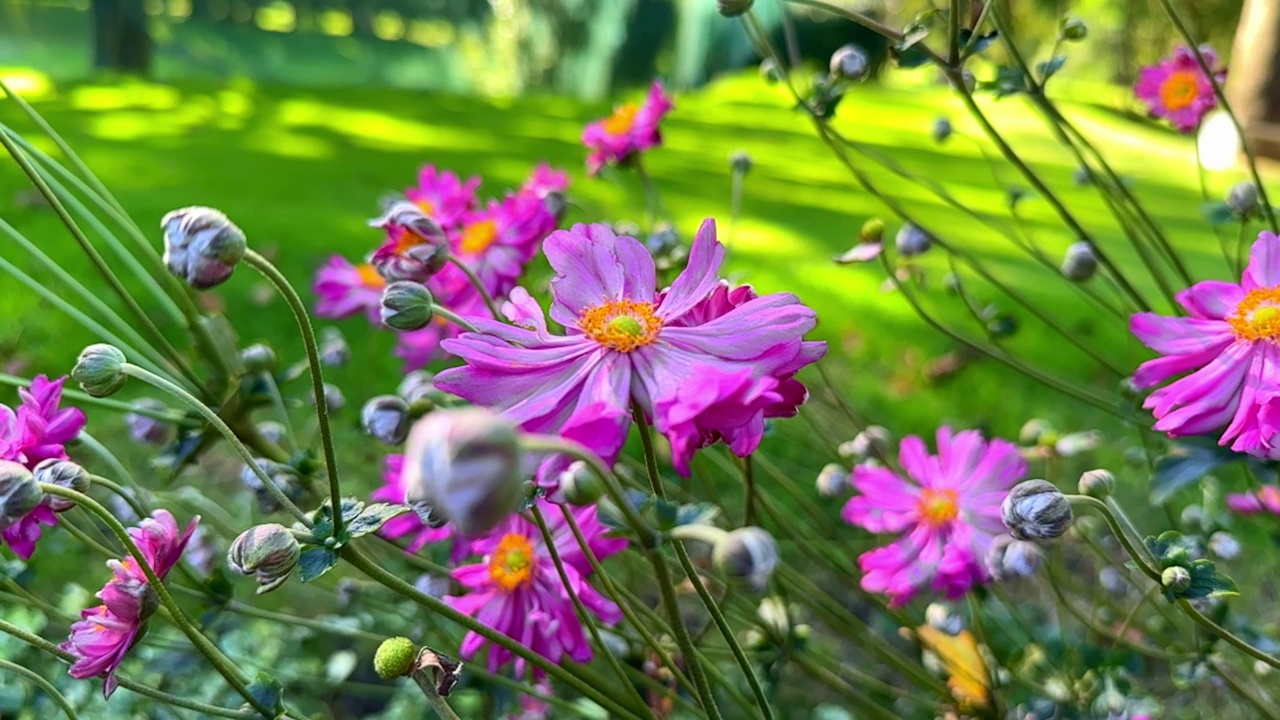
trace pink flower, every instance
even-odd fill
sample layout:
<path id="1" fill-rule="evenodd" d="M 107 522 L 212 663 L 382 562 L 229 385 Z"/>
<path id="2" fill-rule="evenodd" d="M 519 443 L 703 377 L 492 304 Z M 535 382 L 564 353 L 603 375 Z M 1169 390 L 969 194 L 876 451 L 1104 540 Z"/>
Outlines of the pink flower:
<path id="1" fill-rule="evenodd" d="M 380 303 L 382 293 L 387 283 L 372 264 L 366 263 L 355 265 L 340 256 L 333 256 L 317 272 L 313 288 L 319 299 L 314 309 L 319 317 L 340 319 L 364 312 L 372 324 L 380 324 Z"/>
<path id="2" fill-rule="evenodd" d="M 442 358 L 445 354 L 441 346 L 441 341 L 458 336 L 461 330 L 458 326 L 442 317 L 436 316 L 429 325 L 419 330 L 399 333 L 397 339 L 395 354 L 404 360 L 406 371 L 416 370 Z M 468 284 L 465 288 L 455 288 L 456 294 L 447 300 L 434 292 L 437 301 L 465 319 L 492 318 L 487 307 L 477 291 Z M 435 283 L 428 283 L 430 289 Z"/>
<path id="3" fill-rule="evenodd" d="M 1154 66 L 1143 68 L 1135 88 L 1135 95 L 1147 105 L 1152 116 L 1165 118 L 1179 131 L 1185 133 L 1195 132 L 1204 116 L 1218 104 L 1210 78 L 1204 73 L 1191 50 L 1184 46 L 1178 46 L 1170 57 L 1164 59 Z M 1207 46 L 1202 46 L 1200 50 L 1209 68 L 1217 65 L 1217 54 Z M 1215 70 L 1214 75 L 1220 85 L 1225 80 L 1225 70 Z"/>
<path id="4" fill-rule="evenodd" d="M 1139 313 L 1131 317 L 1130 329 L 1143 343 L 1163 356 L 1138 366 L 1133 380 L 1138 387 L 1150 387 L 1182 375 L 1153 393 L 1143 402 L 1157 420 L 1153 428 L 1175 437 L 1221 431 L 1219 443 L 1253 455 L 1280 460 L 1280 445 L 1275 438 L 1280 426 L 1280 316 L 1280 238 L 1264 230 L 1253 245 L 1250 261 L 1239 284 L 1217 281 L 1203 281 L 1177 294 L 1176 299 L 1189 312 L 1187 317 Z"/>
<path id="5" fill-rule="evenodd" d="M 550 556 L 538 526 L 515 513 L 486 536 L 471 543 L 471 551 L 484 555 L 480 562 L 456 568 L 452 577 L 470 592 L 465 596 L 445 598 L 453 607 L 528 647 L 555 664 L 566 654 L 577 663 L 590 661 L 593 653 L 569 595 Z M 592 570 L 572 531 L 557 507 L 540 500 L 554 545 L 560 556 L 573 591 L 589 611 L 609 625 L 621 620 L 621 611 L 585 581 Z M 625 539 L 604 537 L 608 529 L 598 521 L 594 507 L 574 508 L 573 515 L 595 557 L 602 559 L 623 550 L 627 544 Z M 494 645 L 488 651 L 487 667 L 493 672 L 516 657 L 510 651 Z M 486 642 L 479 634 L 468 633 L 460 648 L 461 656 L 469 661 Z M 515 675 L 524 676 L 525 661 L 516 659 Z"/>
<path id="6" fill-rule="evenodd" d="M 1261 488 L 1255 492 L 1227 494 L 1226 503 L 1231 510 L 1242 515 L 1252 515 L 1267 512 L 1280 517 L 1280 486 L 1269 485 Z"/>
<path id="7" fill-rule="evenodd" d="M 85 415 L 78 408 L 60 408 L 64 377 L 51 381 L 43 374 L 32 379 L 30 387 L 18 390 L 21 402 L 16 411 L 0 404 L 0 459 L 20 463 L 32 471 L 39 462 L 48 459 L 66 459 L 65 443 L 72 441 L 85 426 Z M 50 508 L 42 504 L 6 528 L 0 535 L 18 557 L 25 559 L 30 558 L 41 535 L 41 525 L 51 526 L 56 524 L 56 515 Z"/>
<path id="8" fill-rule="evenodd" d="M 586 125 L 581 141 L 591 150 L 587 159 L 588 171 L 595 176 L 606 164 L 620 164 L 636 153 L 661 145 L 659 126 L 663 117 L 674 107 L 671 99 L 665 92 L 661 81 L 654 81 L 644 102 L 640 104 L 630 103 L 619 105 L 609 117 Z"/>
<path id="9" fill-rule="evenodd" d="M 146 575 L 133 557 L 107 561 L 114 576 L 97 595 L 104 603 L 96 607 L 82 611 L 80 620 L 72 625 L 69 638 L 59 648 L 76 656 L 68 672 L 73 678 L 82 679 L 104 676 L 104 697 L 110 697 L 116 686 L 115 673 L 150 617 L 158 608 L 158 600 Z M 143 558 L 162 582 L 179 560 L 200 520 L 196 516 L 181 535 L 174 516 L 165 510 L 157 510 L 151 518 L 143 519 L 138 526 L 128 530 Z"/>
<path id="10" fill-rule="evenodd" d="M 447 525 L 440 528 L 433 528 L 423 523 L 415 513 L 404 513 L 387 521 L 379 531 L 380 535 L 389 539 L 396 539 L 408 536 L 413 537 L 405 549 L 408 553 L 416 553 L 429 544 L 449 540 L 453 534 L 451 526 Z M 383 477 L 385 484 L 371 494 L 371 500 L 399 504 L 405 503 L 405 487 L 402 481 L 403 455 L 394 454 L 386 457 Z"/>
<path id="11" fill-rule="evenodd" d="M 615 235 L 606 225 L 582 225 L 552 234 L 543 245 L 553 271 L 551 317 L 567 329 L 566 336 L 551 335 L 541 308 L 523 289 L 514 290 L 504 312 L 517 326 L 480 318 L 472 319 L 479 332 L 444 341 L 443 347 L 467 363 L 444 371 L 436 377 L 436 387 L 481 405 L 500 409 L 530 432 L 555 433 L 585 444 L 610 463 L 616 459 L 628 433 L 633 402 L 673 442 L 675 468 L 686 473 L 692 452 L 708 437 L 725 437 L 736 454 L 752 453 L 762 438 L 765 411 L 783 406 L 794 388 L 786 379 L 825 352 L 822 343 L 804 343 L 802 336 L 816 325 L 815 313 L 788 293 L 752 298 L 703 323 L 692 313 L 720 287 L 718 273 L 725 251 L 715 238 L 715 222 L 707 220 L 697 234 L 686 269 L 662 295 L 657 292 L 654 260 L 635 238 Z"/>
<path id="12" fill-rule="evenodd" d="M 419 173 L 418 185 L 405 190 L 405 198 L 412 202 L 424 213 L 432 218 L 447 234 L 454 231 L 462 219 L 463 215 L 472 210 L 477 204 L 477 190 L 481 182 L 480 177 L 473 177 L 464 182 L 451 171 L 437 169 L 434 165 L 429 164 L 422 167 Z"/>
<path id="13" fill-rule="evenodd" d="M 550 192 L 563 192 L 568 189 L 569 179 L 567 172 L 553 168 L 545 163 L 540 163 L 534 170 L 520 189 L 519 193 L 532 195 L 540 199 L 545 198 Z"/>
<path id="14" fill-rule="evenodd" d="M 888 594 L 894 607 L 904 605 L 926 586 L 952 599 L 989 580 L 986 560 L 996 538 L 1006 532 L 1001 519 L 1001 504 L 1011 487 L 1025 475 L 1027 467 L 1014 444 L 996 439 L 988 442 L 974 429 L 954 434 L 946 426 L 937 430 L 938 455 L 929 455 L 924 442 L 917 435 L 904 438 L 900 445 L 899 460 L 907 478 L 883 467 L 856 466 L 850 480 L 860 494 L 850 499 L 841 512 L 844 520 L 874 533 L 891 533 L 901 536 L 891 544 L 860 555 L 859 564 L 864 574 L 860 585 L 867 591 Z"/>
<path id="15" fill-rule="evenodd" d="M 529 261 L 536 256 L 541 242 L 555 228 L 556 219 L 547 209 L 541 199 L 531 194 L 512 194 L 500 201 L 493 200 L 483 209 L 467 214 L 450 244 L 453 255 L 474 271 L 487 291 L 494 296 L 505 296 L 515 285 Z M 471 283 L 457 267 L 449 265 L 434 277 L 431 284 L 446 304 L 458 294 L 472 292 Z"/>

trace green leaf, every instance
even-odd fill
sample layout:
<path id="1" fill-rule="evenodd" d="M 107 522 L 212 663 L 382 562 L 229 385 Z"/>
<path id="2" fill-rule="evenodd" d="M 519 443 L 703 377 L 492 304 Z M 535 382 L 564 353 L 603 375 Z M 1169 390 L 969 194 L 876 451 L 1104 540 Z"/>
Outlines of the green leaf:
<path id="1" fill-rule="evenodd" d="M 904 49 L 899 49 L 895 46 L 892 51 L 897 63 L 898 67 L 904 69 L 910 69 L 920 67 L 926 65 L 929 61 L 928 55 L 916 47 L 911 47 Z"/>
<path id="2" fill-rule="evenodd" d="M 629 527 L 621 510 L 615 506 L 613 502 L 606 498 L 600 501 L 598 505 L 598 517 L 603 524 L 614 530 L 628 530 Z M 624 490 L 624 495 L 629 504 L 638 512 L 642 512 L 649 501 L 650 496 L 636 489 L 631 488 Z"/>
<path id="3" fill-rule="evenodd" d="M 366 506 L 347 526 L 352 538 L 360 537 L 377 531 L 389 519 L 409 511 L 409 507 L 402 505 L 394 505 L 386 503 L 375 503 Z"/>
<path id="4" fill-rule="evenodd" d="M 263 672 L 259 672 L 252 683 L 248 687 L 249 693 L 257 702 L 266 707 L 272 709 L 277 717 L 283 713 L 283 704 L 282 700 L 283 688 L 280 682 L 271 676 Z"/>
<path id="5" fill-rule="evenodd" d="M 1244 462 L 1260 480 L 1275 480 L 1274 464 L 1221 447 L 1213 437 L 1188 437 L 1174 444 L 1169 453 L 1156 459 L 1152 483 L 1151 502 L 1161 505 L 1178 491 L 1222 467 L 1233 463 Z"/>
<path id="6" fill-rule="evenodd" d="M 233 325 L 222 314 L 202 315 L 198 321 L 203 327 L 207 335 L 212 341 L 212 348 L 221 358 L 221 362 L 210 364 L 215 368 L 226 367 L 230 369 L 233 377 L 239 377 L 244 374 L 244 368 L 240 353 L 238 335 Z"/>
<path id="7" fill-rule="evenodd" d="M 901 51 L 906 51 L 922 41 L 929 35 L 930 31 L 927 21 L 927 16 L 922 15 L 914 22 L 910 25 L 904 28 L 902 40 L 895 44 L 895 48 Z"/>
<path id="8" fill-rule="evenodd" d="M 1062 68 L 1066 61 L 1066 56 L 1055 56 L 1044 62 L 1037 64 L 1036 68 L 1042 83 L 1048 80 Z"/>
<path id="9" fill-rule="evenodd" d="M 1156 558 L 1161 570 L 1172 566 L 1184 566 L 1190 561 L 1190 552 L 1193 548 L 1194 542 L 1177 531 L 1169 530 L 1156 537 L 1151 535 L 1144 539 L 1144 543 Z"/>
<path id="10" fill-rule="evenodd" d="M 983 83 L 984 88 L 992 90 L 996 98 L 1001 98 L 1027 91 L 1026 75 L 1020 66 L 999 66 L 995 80 Z"/>
<path id="11" fill-rule="evenodd" d="M 982 52 L 999 39 L 999 34 L 997 30 L 993 30 L 974 39 L 973 31 L 967 28 L 961 28 L 959 32 L 959 43 L 961 48 L 968 47 L 965 58 Z"/>
<path id="12" fill-rule="evenodd" d="M 1213 561 L 1206 559 L 1197 560 L 1186 566 L 1192 577 L 1192 582 L 1186 590 L 1178 595 L 1183 598 L 1192 599 L 1211 597 L 1218 597 L 1239 595 L 1238 587 L 1232 579 L 1218 571 Z"/>
<path id="13" fill-rule="evenodd" d="M 720 508 L 709 502 L 684 504 L 678 509 L 675 525 L 679 526 L 695 524 L 709 524 L 720 514 Z"/>
<path id="14" fill-rule="evenodd" d="M 1214 227 L 1218 227 L 1234 221 L 1235 215 L 1227 204 L 1221 201 L 1213 201 L 1204 204 L 1201 209 L 1204 217 L 1210 226 Z"/>
<path id="15" fill-rule="evenodd" d="M 662 531 L 666 531 L 675 527 L 678 523 L 678 519 L 680 507 L 678 504 L 658 498 L 653 498 L 652 506 L 658 529 Z"/>
<path id="16" fill-rule="evenodd" d="M 298 564 L 299 578 L 305 583 L 313 581 L 331 570 L 338 563 L 338 553 L 332 548 L 313 546 L 303 550 L 299 558 Z"/>

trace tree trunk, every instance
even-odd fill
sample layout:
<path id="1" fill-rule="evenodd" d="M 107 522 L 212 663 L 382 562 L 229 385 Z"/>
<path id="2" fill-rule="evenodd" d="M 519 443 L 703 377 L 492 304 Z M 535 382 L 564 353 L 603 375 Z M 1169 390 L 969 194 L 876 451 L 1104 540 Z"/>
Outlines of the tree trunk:
<path id="1" fill-rule="evenodd" d="M 1243 126 L 1246 140 L 1258 154 L 1272 158 L 1280 158 L 1280 4 L 1273 0 L 1246 0 L 1237 30 L 1228 77 L 1228 97 Z"/>
<path id="2" fill-rule="evenodd" d="M 96 68 L 131 73 L 148 74 L 152 53 L 152 44 L 142 0 L 91 0 L 94 41 L 94 63 Z"/>

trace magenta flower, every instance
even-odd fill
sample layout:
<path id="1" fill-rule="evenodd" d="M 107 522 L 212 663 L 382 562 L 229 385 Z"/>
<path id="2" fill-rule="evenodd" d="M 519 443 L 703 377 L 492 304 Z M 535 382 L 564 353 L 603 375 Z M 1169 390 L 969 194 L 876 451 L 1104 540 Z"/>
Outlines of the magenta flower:
<path id="1" fill-rule="evenodd" d="M 541 199 L 546 197 L 550 192 L 564 192 L 570 183 L 568 173 L 562 170 L 558 170 L 545 163 L 540 163 L 519 190 L 520 194 L 529 194 Z"/>
<path id="2" fill-rule="evenodd" d="M 1154 66 L 1143 68 L 1135 88 L 1135 95 L 1147 105 L 1152 116 L 1167 119 L 1179 132 L 1188 133 L 1195 132 L 1204 116 L 1218 104 L 1210 78 L 1204 73 L 1191 50 L 1184 46 L 1178 46 L 1171 55 Z M 1217 65 L 1217 54 L 1207 46 L 1202 46 L 1200 50 L 1209 68 Z M 1215 70 L 1214 75 L 1220 84 L 1225 81 L 1225 70 Z"/>
<path id="3" fill-rule="evenodd" d="M 1184 375 L 1150 394 L 1143 404 L 1157 418 L 1154 428 L 1175 437 L 1221 431 L 1219 443 L 1252 455 L 1280 459 L 1280 444 L 1275 437 L 1280 428 L 1280 385 L 1278 343 L 1280 339 L 1280 238 L 1264 230 L 1253 245 L 1249 263 L 1239 284 L 1217 281 L 1203 281 L 1177 294 L 1176 299 L 1188 312 L 1187 318 L 1140 313 L 1131 317 L 1130 329 L 1144 344 L 1164 356 L 1139 365 L 1133 379 L 1138 387 L 1150 387 L 1180 375 Z"/>
<path id="4" fill-rule="evenodd" d="M 65 377 L 50 381 L 44 374 L 33 378 L 30 387 L 18 390 L 21 402 L 16 411 L 0 404 L 0 459 L 19 463 L 31 470 L 44 459 L 66 459 L 65 444 L 73 440 L 85 425 L 85 415 L 78 408 L 60 408 L 61 398 Z M 16 555 L 24 559 L 30 558 L 41 535 L 41 526 L 56 525 L 56 514 L 47 505 L 42 504 L 4 529 L 0 536 Z"/>
<path id="5" fill-rule="evenodd" d="M 382 293 L 387 283 L 372 264 L 364 263 L 356 266 L 341 256 L 333 256 L 317 272 L 313 287 L 318 299 L 314 310 L 319 317 L 338 319 L 364 313 L 374 325 L 380 324 L 380 303 Z"/>
<path id="6" fill-rule="evenodd" d="M 633 403 L 672 441 L 675 467 L 685 473 L 693 450 L 715 436 L 726 438 L 736 454 L 753 452 L 762 438 L 765 412 L 785 405 L 794 389 L 790 376 L 822 355 L 824 344 L 803 342 L 802 336 L 816 325 L 815 314 L 790 293 L 752 298 L 703 323 L 694 312 L 721 286 L 717 276 L 725 251 L 715 238 L 715 221 L 707 220 L 699 229 L 685 270 L 664 293 L 657 293 L 654 261 L 643 245 L 634 238 L 616 235 L 605 225 L 582 225 L 552 234 L 543 245 L 553 271 L 551 317 L 567 329 L 567 336 L 549 334 L 543 312 L 526 291 L 514 290 L 505 311 L 516 326 L 481 318 L 471 320 L 479 330 L 442 343 L 467 364 L 441 372 L 435 386 L 477 404 L 501 410 L 531 432 L 556 433 L 585 444 L 610 463 L 616 460 L 630 427 L 630 408 Z"/>
<path id="7" fill-rule="evenodd" d="M 1251 515 L 1266 512 L 1280 517 L 1280 486 L 1269 485 L 1265 486 L 1254 492 L 1228 494 L 1226 498 L 1226 504 L 1232 511 L 1244 515 Z"/>
<path id="8" fill-rule="evenodd" d="M 387 520 L 379 531 L 380 535 L 393 540 L 408 536 L 413 537 L 405 549 L 407 553 L 416 553 L 427 545 L 450 539 L 453 534 L 451 525 L 446 525 L 440 528 L 432 528 L 421 521 L 416 513 L 405 513 Z M 394 454 L 386 457 L 383 478 L 385 484 L 370 495 L 372 500 L 396 504 L 403 504 L 405 500 L 405 488 L 402 478 L 404 455 Z"/>
<path id="9" fill-rule="evenodd" d="M 593 655 L 584 630 L 537 526 L 515 513 L 486 536 L 471 543 L 471 551 L 484 555 L 480 562 L 456 568 L 452 577 L 470 592 L 466 595 L 445 598 L 455 609 L 504 634 L 556 664 L 566 655 L 577 662 L 588 662 Z M 592 570 L 572 531 L 558 509 L 546 501 L 538 501 L 548 511 L 545 515 L 554 546 L 560 555 L 572 589 L 586 608 L 605 623 L 614 624 L 622 618 L 619 608 L 599 594 L 585 580 Z M 598 520 L 594 506 L 573 509 L 574 517 L 595 557 L 602 559 L 624 550 L 626 539 L 606 537 L 607 528 Z M 468 632 L 459 650 L 462 658 L 469 660 L 487 643 L 482 636 Z M 491 646 L 488 653 L 487 666 L 493 672 L 516 657 L 503 647 Z M 515 675 L 525 675 L 525 661 L 516 658 Z"/>
<path id="10" fill-rule="evenodd" d="M 892 607 L 902 606 L 927 586 L 949 598 L 960 597 L 972 587 L 988 581 L 987 558 L 996 538 L 1006 532 L 1001 519 L 1001 504 L 1011 487 L 1025 476 L 1027 467 L 1014 444 L 997 439 L 986 442 L 977 430 L 954 433 L 946 426 L 937 430 L 938 455 L 929 455 L 924 441 L 914 435 L 901 440 L 899 460 L 907 478 L 885 467 L 855 466 L 851 480 L 859 494 L 850 499 L 841 512 L 845 521 L 874 533 L 899 534 L 897 541 L 859 556 L 863 590 L 889 595 Z"/>
<path id="11" fill-rule="evenodd" d="M 76 656 L 68 672 L 73 678 L 82 679 L 104 677 L 104 697 L 110 697 L 117 685 L 115 673 L 158 605 L 154 590 L 134 557 L 107 561 L 114 576 L 96 596 L 103 601 L 101 605 L 82 611 L 80 620 L 72 625 L 69 638 L 58 647 Z M 181 535 L 174 516 L 165 510 L 157 510 L 151 518 L 143 519 L 138 526 L 127 530 L 142 555 L 159 580 L 163 581 L 179 560 L 200 519 L 196 516 Z"/>
<path id="12" fill-rule="evenodd" d="M 654 81 L 643 104 L 627 103 L 617 106 L 611 116 L 586 125 L 581 140 L 590 150 L 587 160 L 588 171 L 594 176 L 606 165 L 622 163 L 636 153 L 661 145 L 659 126 L 663 118 L 673 107 L 671 99 L 665 92 L 661 81 Z"/>
<path id="13" fill-rule="evenodd" d="M 504 296 L 513 288 L 528 262 L 536 256 L 541 242 L 555 228 L 556 219 L 547 209 L 541 199 L 532 194 L 510 194 L 501 201 L 493 200 L 483 209 L 467 214 L 456 235 L 450 242 L 452 254 L 476 273 L 485 289 L 493 296 Z M 431 286 L 444 301 L 452 300 L 460 293 L 475 292 L 470 282 L 458 268 L 449 265 L 432 279 Z"/>
<path id="14" fill-rule="evenodd" d="M 418 185 L 405 190 L 405 197 L 438 224 L 448 234 L 455 230 L 465 214 L 471 211 L 477 204 L 477 190 L 481 182 L 480 177 L 472 177 L 464 182 L 451 171 L 437 169 L 434 165 L 429 164 L 422 167 L 419 173 Z"/>

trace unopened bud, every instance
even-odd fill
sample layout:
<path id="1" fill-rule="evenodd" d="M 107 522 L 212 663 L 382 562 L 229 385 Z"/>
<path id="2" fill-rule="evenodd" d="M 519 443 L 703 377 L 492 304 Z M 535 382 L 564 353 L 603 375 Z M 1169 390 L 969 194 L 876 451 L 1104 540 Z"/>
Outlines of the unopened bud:
<path id="1" fill-rule="evenodd" d="M 858 240 L 862 243 L 877 243 L 882 241 L 885 228 L 884 222 L 878 218 L 871 218 L 864 222 L 859 232 Z"/>
<path id="2" fill-rule="evenodd" d="M 255 426 L 264 439 L 271 443 L 279 445 L 286 439 L 287 434 L 287 430 L 283 424 L 277 421 L 271 420 L 261 421 Z"/>
<path id="3" fill-rule="evenodd" d="M 254 373 L 269 373 L 274 371 L 277 365 L 277 359 L 275 351 L 267 344 L 257 343 L 244 348 L 241 352 L 241 359 L 247 371 Z"/>
<path id="4" fill-rule="evenodd" d="M 257 594 L 265 593 L 275 589 L 286 581 L 299 561 L 301 549 L 296 539 L 288 529 L 278 524 L 266 524 L 253 527 L 239 535 L 232 543 L 227 555 L 227 563 L 231 569 L 243 575 L 254 575 L 258 584 Z"/>
<path id="5" fill-rule="evenodd" d="M 750 10 L 754 4 L 754 0 L 716 0 L 718 12 L 723 16 L 729 18 L 736 17 L 744 14 Z"/>
<path id="6" fill-rule="evenodd" d="M 545 208 L 558 222 L 563 218 L 567 211 L 569 206 L 568 200 L 564 191 L 560 190 L 551 190 L 546 193 L 542 199 Z"/>
<path id="7" fill-rule="evenodd" d="M 1001 508 L 1003 521 L 1013 537 L 1020 540 L 1042 540 L 1061 536 L 1071 524 L 1073 513 L 1070 502 L 1055 486 L 1044 480 L 1037 479 L 1022 482 L 1014 487 L 1003 502 Z"/>
<path id="8" fill-rule="evenodd" d="M 265 459 L 257 459 L 254 463 L 284 495 L 295 500 L 300 496 L 303 489 L 301 479 L 296 469 L 289 465 Z M 263 513 L 271 513 L 282 509 L 275 497 L 265 486 L 262 479 L 248 464 L 241 466 L 240 477 L 243 485 L 253 492 Z"/>
<path id="9" fill-rule="evenodd" d="M 836 50 L 830 58 L 830 71 L 832 75 L 851 80 L 860 80 L 866 77 L 870 68 L 870 63 L 865 51 L 860 47 L 854 44 L 847 44 Z"/>
<path id="10" fill-rule="evenodd" d="M 745 150 L 737 150 L 730 154 L 729 159 L 731 169 L 736 173 L 743 175 L 747 174 L 753 168 L 754 164 L 751 156 Z"/>
<path id="11" fill-rule="evenodd" d="M 1257 186 L 1253 182 L 1243 181 L 1232 186 L 1226 195 L 1225 203 L 1232 212 L 1242 218 L 1251 216 L 1258 206 L 1259 199 Z"/>
<path id="12" fill-rule="evenodd" d="M 385 680 L 391 680 L 408 674 L 414 667 L 419 652 L 417 647 L 408 637 L 394 637 L 383 641 L 375 653 L 374 668 L 379 677 Z"/>
<path id="13" fill-rule="evenodd" d="M 5 529 L 25 516 L 39 505 L 44 495 L 32 473 L 22 465 L 12 461 L 0 460 L 0 530 Z"/>
<path id="14" fill-rule="evenodd" d="M 756 590 L 763 590 L 768 583 L 779 561 L 779 552 L 773 536 L 761 528 L 750 526 L 736 529 L 725 534 L 715 545 L 713 551 L 713 560 L 717 568 L 728 577 L 746 579 Z"/>
<path id="15" fill-rule="evenodd" d="M 993 575 L 998 579 L 1029 577 L 1033 575 L 1041 558 L 1041 551 L 1035 543 L 1015 539 L 1007 535 L 1001 535 L 996 540 L 988 563 Z"/>
<path id="16" fill-rule="evenodd" d="M 1048 421 L 1040 418 L 1032 418 L 1024 423 L 1019 432 L 1019 443 L 1028 446 L 1036 445 L 1040 444 L 1042 438 L 1054 432 L 1052 427 Z"/>
<path id="17" fill-rule="evenodd" d="M 933 141 L 940 143 L 945 142 L 953 133 L 953 126 L 949 119 L 945 117 L 940 117 L 934 121 L 932 132 Z"/>
<path id="18" fill-rule="evenodd" d="M 341 410 L 345 405 L 345 396 L 337 386 L 330 383 L 324 383 L 323 388 L 323 395 L 327 410 L 335 413 Z M 314 403 L 315 399 L 312 395 L 312 402 Z"/>
<path id="19" fill-rule="evenodd" d="M 447 237 L 436 221 L 426 214 L 413 203 L 405 200 L 395 200 L 388 204 L 383 214 L 369 222 L 370 226 L 387 230 L 392 240 L 373 254 L 371 262 L 385 279 L 391 282 L 406 281 L 422 283 L 440 271 L 448 260 L 449 252 Z M 394 233 L 407 233 L 419 241 L 406 243 L 395 239 L 402 236 Z"/>
<path id="20" fill-rule="evenodd" d="M 362 425 L 365 432 L 384 444 L 393 446 L 401 444 L 407 436 L 410 424 L 409 407 L 405 400 L 395 395 L 381 395 L 370 399 L 364 406 L 361 413 Z"/>
<path id="21" fill-rule="evenodd" d="M 1098 259 L 1092 244 L 1086 241 L 1073 243 L 1067 250 L 1061 268 L 1063 275 L 1070 280 L 1077 282 L 1083 282 L 1091 278 L 1096 272 L 1098 265 Z"/>
<path id="22" fill-rule="evenodd" d="M 911 223 L 905 223 L 896 234 L 895 243 L 898 254 L 903 257 L 912 257 L 922 255 L 930 249 L 933 243 L 933 239 L 926 231 Z"/>
<path id="23" fill-rule="evenodd" d="M 174 426 L 168 422 L 140 412 L 130 412 L 125 415 L 124 420 L 129 429 L 130 437 L 136 442 L 154 445 L 160 445 L 166 442 L 170 436 Z M 160 400 L 150 398 L 142 398 L 131 403 L 135 409 L 159 413 L 168 409 Z"/>
<path id="24" fill-rule="evenodd" d="M 876 456 L 882 456 L 888 453 L 892 440 L 892 435 L 886 428 L 876 425 L 869 425 L 855 436 L 853 440 L 841 444 L 838 448 L 838 453 L 843 457 L 860 460 Z"/>
<path id="25" fill-rule="evenodd" d="M 86 470 L 75 462 L 53 459 L 47 459 L 37 464 L 33 471 L 35 482 L 54 485 L 81 493 L 87 492 L 90 485 L 90 479 Z M 63 512 L 76 506 L 74 501 L 63 497 L 50 494 L 45 497 L 43 502 L 55 512 Z"/>
<path id="26" fill-rule="evenodd" d="M 1238 540 L 1232 535 L 1224 531 L 1219 531 L 1212 534 L 1209 539 L 1208 544 L 1209 550 L 1215 555 L 1221 559 L 1229 561 L 1233 560 L 1239 556 L 1241 552 L 1241 546 Z"/>
<path id="27" fill-rule="evenodd" d="M 515 426 L 511 421 L 491 411 L 476 407 L 435 411 L 420 420 L 411 429 L 405 454 L 403 477 L 406 505 L 424 505 L 453 523 L 462 535 L 475 537 L 486 533 L 520 507 L 524 499 L 521 453 Z"/>
<path id="28" fill-rule="evenodd" d="M 1078 489 L 1080 494 L 1102 500 L 1110 496 L 1114 490 L 1116 481 L 1114 475 L 1105 469 L 1093 469 L 1082 474 L 1078 483 Z"/>
<path id="29" fill-rule="evenodd" d="M 339 367 L 348 363 L 350 359 L 350 348 L 341 331 L 331 326 L 324 328 L 321 334 L 319 352 L 319 359 L 322 364 L 329 367 Z"/>
<path id="30" fill-rule="evenodd" d="M 565 501 L 572 505 L 592 505 L 604 495 L 605 488 L 599 477 L 582 461 L 574 461 L 568 468 L 559 475 L 559 490 Z"/>
<path id="31" fill-rule="evenodd" d="M 1072 42 L 1077 42 L 1086 38 L 1088 34 L 1088 30 L 1087 26 L 1083 20 L 1077 17 L 1072 16 L 1068 16 L 1063 18 L 1060 28 L 1060 35 L 1064 40 Z"/>
<path id="32" fill-rule="evenodd" d="M 1179 566 L 1173 566 L 1163 570 L 1161 577 L 1161 584 L 1167 589 L 1175 593 L 1184 591 L 1190 587 L 1192 580 L 1190 573 L 1185 567 Z"/>
<path id="33" fill-rule="evenodd" d="M 839 497 L 849 485 L 850 479 L 850 473 L 842 465 L 831 463 L 824 466 L 817 476 L 816 483 L 817 492 L 821 497 L 828 498 Z"/>
<path id="34" fill-rule="evenodd" d="M 123 386 L 127 378 L 123 369 L 126 359 L 123 353 L 114 346 L 106 344 L 93 344 L 85 348 L 79 356 L 71 375 L 85 392 L 94 397 L 103 397 L 113 394 Z"/>
<path id="35" fill-rule="evenodd" d="M 383 323 L 389 327 L 402 331 L 413 331 L 427 326 L 433 317 L 432 296 L 429 290 L 422 284 L 408 281 L 398 281 L 390 284 L 384 289 L 381 300 L 381 318 Z"/>
<path id="36" fill-rule="evenodd" d="M 167 213 L 161 220 L 165 242 L 164 262 L 169 271 L 195 289 L 202 290 L 219 285 L 230 277 L 236 265 L 246 253 L 247 246 L 245 234 L 220 211 L 206 207 L 188 207 Z"/>

